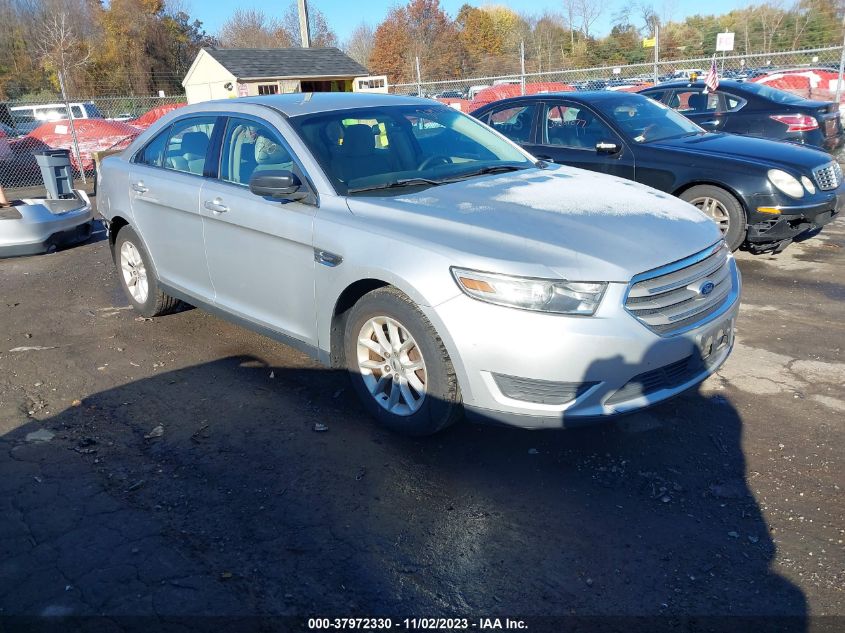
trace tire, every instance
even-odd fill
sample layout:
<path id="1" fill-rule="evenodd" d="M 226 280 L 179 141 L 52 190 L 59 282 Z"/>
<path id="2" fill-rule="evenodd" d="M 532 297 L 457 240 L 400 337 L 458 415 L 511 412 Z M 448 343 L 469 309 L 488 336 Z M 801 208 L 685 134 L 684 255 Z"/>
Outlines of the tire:
<path id="1" fill-rule="evenodd" d="M 747 231 L 747 220 L 745 212 L 739 200 L 729 192 L 720 187 L 711 185 L 697 185 L 688 189 L 681 194 L 680 198 L 696 206 L 709 217 L 719 224 L 726 242 L 731 251 L 735 251 L 745 242 Z"/>
<path id="2" fill-rule="evenodd" d="M 130 226 L 124 226 L 118 232 L 113 249 L 113 255 L 121 285 L 133 308 L 145 317 L 157 317 L 172 312 L 179 306 L 179 300 L 168 295 L 161 290 L 154 268 L 141 240 Z"/>
<path id="3" fill-rule="evenodd" d="M 351 308 L 345 320 L 344 335 L 344 350 L 345 362 L 353 387 L 367 410 L 380 424 L 398 433 L 411 436 L 424 436 L 436 433 L 457 421 L 462 413 L 461 396 L 453 366 L 443 343 L 431 324 L 409 297 L 392 287 L 383 287 L 368 293 Z M 385 347 L 380 341 L 386 341 L 390 347 Z M 369 341 L 365 346 L 361 340 Z"/>

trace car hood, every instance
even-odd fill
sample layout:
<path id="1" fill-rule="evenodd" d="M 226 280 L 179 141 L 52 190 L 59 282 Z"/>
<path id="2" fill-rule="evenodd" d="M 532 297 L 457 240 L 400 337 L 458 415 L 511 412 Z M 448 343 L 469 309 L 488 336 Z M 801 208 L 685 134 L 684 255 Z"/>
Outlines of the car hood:
<path id="1" fill-rule="evenodd" d="M 694 136 L 663 140 L 647 144 L 648 147 L 683 151 L 684 153 L 719 158 L 726 161 L 738 161 L 749 162 L 759 165 L 791 168 L 803 174 L 832 160 L 830 156 L 819 150 L 800 146 L 795 144 L 745 136 L 722 133 L 707 133 Z"/>
<path id="2" fill-rule="evenodd" d="M 395 243 L 409 243 L 445 253 L 453 265 L 535 276 L 558 276 L 572 280 L 627 282 L 634 275 L 686 257 L 719 241 L 721 235 L 717 225 L 691 205 L 662 192 L 631 181 L 564 166 L 554 166 L 499 175 L 487 176 L 431 187 L 415 194 L 347 198 L 351 212 L 367 221 L 374 231 L 390 235 Z"/>

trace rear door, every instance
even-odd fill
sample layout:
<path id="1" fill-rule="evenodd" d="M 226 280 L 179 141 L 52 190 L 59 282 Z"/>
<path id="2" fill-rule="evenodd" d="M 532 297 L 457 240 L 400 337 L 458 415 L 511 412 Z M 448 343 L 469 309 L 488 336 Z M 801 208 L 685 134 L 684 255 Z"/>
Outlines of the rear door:
<path id="1" fill-rule="evenodd" d="M 525 145 L 526 149 L 537 157 L 559 163 L 603 173 L 610 174 L 633 180 L 635 176 L 635 163 L 633 153 L 620 136 L 593 110 L 581 103 L 562 99 L 543 102 L 540 109 L 536 134 L 533 143 Z M 616 145 L 617 151 L 609 152 L 601 148 Z"/>
<path id="2" fill-rule="evenodd" d="M 313 226 L 317 206 L 301 201 L 283 201 L 267 199 L 251 193 L 248 185 L 252 175 L 270 170 L 290 170 L 305 183 L 309 180 L 279 130 L 263 119 L 245 114 L 233 115 L 227 119 L 222 141 L 217 177 L 206 181 L 200 197 L 200 210 L 205 226 L 205 250 L 215 293 L 215 304 L 229 312 L 312 345 L 316 344 Z"/>
<path id="3" fill-rule="evenodd" d="M 144 241 L 159 278 L 165 283 L 191 296 L 210 301 L 213 293 L 204 250 L 202 220 L 199 203 L 211 138 L 218 117 L 213 116 L 192 116 L 179 119 L 149 142 L 134 158 L 130 169 L 129 196 L 136 228 Z"/>

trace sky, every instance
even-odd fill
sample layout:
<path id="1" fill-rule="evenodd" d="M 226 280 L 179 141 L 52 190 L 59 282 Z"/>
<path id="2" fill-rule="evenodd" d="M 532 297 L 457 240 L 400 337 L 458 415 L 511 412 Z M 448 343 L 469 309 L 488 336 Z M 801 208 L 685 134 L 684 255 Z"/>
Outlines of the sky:
<path id="1" fill-rule="evenodd" d="M 405 2 L 395 0 L 309 0 L 309 5 L 320 9 L 327 17 L 330 25 L 335 31 L 342 42 L 347 39 L 352 30 L 363 21 L 375 27 L 381 22 L 391 7 Z M 289 0 L 240 0 L 236 3 L 202 0 L 194 0 L 190 5 L 192 15 L 203 22 L 205 30 L 211 34 L 216 34 L 235 7 L 261 10 L 266 14 L 281 17 L 287 8 Z M 710 0 L 702 7 L 700 0 L 658 0 L 653 3 L 664 18 L 678 20 L 697 13 L 720 14 L 742 6 L 752 4 L 751 0 Z M 481 0 L 468 0 L 470 5 L 496 4 L 505 5 L 518 12 L 539 14 L 545 11 L 563 13 L 563 0 L 522 0 L 517 2 Z M 607 7 L 596 26 L 596 33 L 604 35 L 610 31 L 613 16 L 624 5 L 634 5 L 630 0 L 614 0 L 607 3 Z M 466 0 L 441 0 L 441 5 L 453 18 Z"/>

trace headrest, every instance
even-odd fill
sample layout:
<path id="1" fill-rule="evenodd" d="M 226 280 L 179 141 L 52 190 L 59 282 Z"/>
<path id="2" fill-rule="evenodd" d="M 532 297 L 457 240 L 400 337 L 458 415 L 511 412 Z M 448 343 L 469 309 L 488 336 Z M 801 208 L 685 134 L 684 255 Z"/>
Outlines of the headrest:
<path id="1" fill-rule="evenodd" d="M 208 136 L 203 132 L 188 132 L 183 135 L 181 145 L 181 153 L 185 158 L 189 155 L 193 155 L 197 157 L 205 157 L 209 142 Z"/>
<path id="2" fill-rule="evenodd" d="M 590 124 L 595 118 L 592 112 L 582 107 L 578 112 L 576 119 L 582 127 Z"/>
<path id="3" fill-rule="evenodd" d="M 690 108 L 697 111 L 706 109 L 707 100 L 707 96 L 703 94 L 699 93 L 694 93 L 689 96 L 688 100 L 688 104 Z"/>
<path id="4" fill-rule="evenodd" d="M 372 153 L 375 149 L 375 137 L 371 126 L 364 124 L 355 124 L 344 128 L 343 147 L 345 153 L 356 155 L 367 155 Z"/>
<path id="5" fill-rule="evenodd" d="M 287 151 L 274 140 L 259 133 L 256 137 L 254 146 L 255 154 L 255 159 L 258 164 L 277 164 L 287 162 Z"/>

